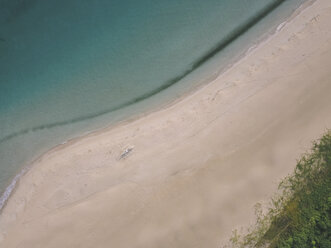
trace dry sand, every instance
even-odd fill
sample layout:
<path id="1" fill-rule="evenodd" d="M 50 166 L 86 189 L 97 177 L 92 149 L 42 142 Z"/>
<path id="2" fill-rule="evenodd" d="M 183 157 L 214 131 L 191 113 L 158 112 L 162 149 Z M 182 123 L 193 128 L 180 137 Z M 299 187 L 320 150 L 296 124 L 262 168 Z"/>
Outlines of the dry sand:
<path id="1" fill-rule="evenodd" d="M 331 0 L 318 0 L 294 17 L 277 33 L 264 42 L 215 80 L 173 105 L 131 122 L 107 129 L 58 147 L 42 156 L 22 179 L 17 189 L 6 205 L 0 217 L 0 248 L 22 247 L 26 248 L 71 247 L 140 247 L 193 248 L 218 247 L 228 239 L 233 229 L 242 226 L 246 226 L 254 220 L 254 204 L 269 198 L 276 188 L 277 181 L 294 169 L 297 158 L 310 147 L 311 141 L 319 137 L 331 124 Z M 118 159 L 124 150 L 130 147 L 134 149 L 123 159 Z"/>

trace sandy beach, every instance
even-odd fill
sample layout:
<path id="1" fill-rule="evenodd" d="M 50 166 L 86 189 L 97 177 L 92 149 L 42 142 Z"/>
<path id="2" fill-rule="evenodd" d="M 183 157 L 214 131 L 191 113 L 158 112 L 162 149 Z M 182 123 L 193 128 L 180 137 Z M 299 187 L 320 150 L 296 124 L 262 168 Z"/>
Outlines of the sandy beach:
<path id="1" fill-rule="evenodd" d="M 331 0 L 317 0 L 307 4 L 293 15 L 276 33 L 260 44 L 228 70 L 209 83 L 173 104 L 135 120 L 102 130 L 59 146 L 40 157 L 22 178 L 0 215 L 0 248 L 97 247 L 174 247 L 219 247 L 229 239 L 233 229 L 247 226 L 254 221 L 254 205 L 258 202 L 267 201 L 277 188 L 278 181 L 293 170 L 300 155 L 310 148 L 312 140 L 319 138 L 331 124 Z"/>

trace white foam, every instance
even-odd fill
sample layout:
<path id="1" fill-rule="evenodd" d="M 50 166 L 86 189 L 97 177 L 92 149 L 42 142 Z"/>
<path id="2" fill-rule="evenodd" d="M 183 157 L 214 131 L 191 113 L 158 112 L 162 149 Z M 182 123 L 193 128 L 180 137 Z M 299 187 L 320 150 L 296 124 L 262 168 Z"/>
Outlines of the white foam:
<path id="1" fill-rule="evenodd" d="M 279 31 L 288 23 L 286 21 L 278 25 L 276 30 Z"/>
<path id="2" fill-rule="evenodd" d="M 16 175 L 4 192 L 0 197 L 0 211 L 3 208 L 8 199 L 15 188 L 15 187 L 17 183 L 24 174 L 26 173 L 27 169 L 28 168 L 24 168 L 20 173 Z"/>

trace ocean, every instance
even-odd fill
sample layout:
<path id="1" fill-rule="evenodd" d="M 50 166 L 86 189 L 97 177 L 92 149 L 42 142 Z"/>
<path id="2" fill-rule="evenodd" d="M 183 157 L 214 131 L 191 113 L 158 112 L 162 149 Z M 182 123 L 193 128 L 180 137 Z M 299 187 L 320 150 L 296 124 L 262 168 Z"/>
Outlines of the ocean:
<path id="1" fill-rule="evenodd" d="M 207 80 L 209 76 L 218 73 L 260 39 L 262 35 L 279 25 L 281 21 L 292 13 L 305 0 L 128 0 L 0 0 L 0 196 L 0 210 L 21 172 L 32 161 L 51 148 L 68 140 L 140 114 L 167 103 L 192 90 Z"/>

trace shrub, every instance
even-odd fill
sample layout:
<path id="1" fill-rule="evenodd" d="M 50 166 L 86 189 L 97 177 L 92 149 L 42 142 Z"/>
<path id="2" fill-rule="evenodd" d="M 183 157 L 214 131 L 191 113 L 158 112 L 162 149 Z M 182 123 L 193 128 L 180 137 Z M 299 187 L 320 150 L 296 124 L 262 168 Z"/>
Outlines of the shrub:
<path id="1" fill-rule="evenodd" d="M 236 230 L 231 239 L 231 247 L 236 247 L 240 248 L 247 247 L 296 248 L 303 248 L 307 247 L 320 248 L 331 248 L 331 222 L 330 218 L 331 210 L 331 176 L 330 172 L 331 164 L 331 133 L 329 130 L 319 141 L 313 143 L 312 151 L 303 156 L 298 162 L 293 174 L 285 178 L 279 185 L 279 193 L 272 198 L 271 202 L 271 206 L 265 215 L 261 212 L 261 205 L 257 205 L 257 219 L 256 224 L 249 229 L 247 235 L 240 235 Z"/>

